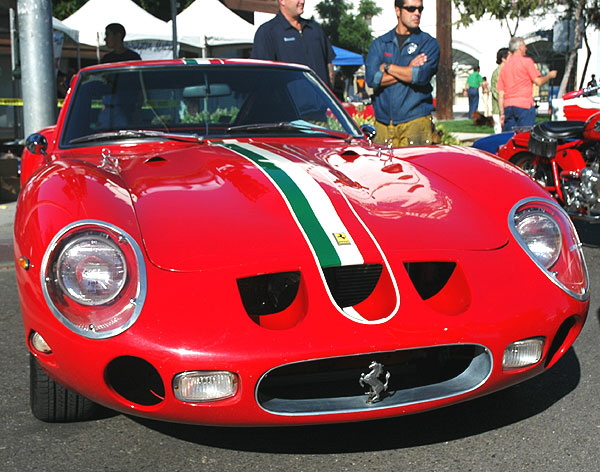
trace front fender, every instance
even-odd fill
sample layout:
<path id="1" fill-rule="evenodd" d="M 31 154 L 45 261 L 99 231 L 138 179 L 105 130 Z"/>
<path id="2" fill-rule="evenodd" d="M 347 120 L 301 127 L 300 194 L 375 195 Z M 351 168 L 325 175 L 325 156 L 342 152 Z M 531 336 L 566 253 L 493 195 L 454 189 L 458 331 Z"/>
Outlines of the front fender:
<path id="1" fill-rule="evenodd" d="M 37 154 L 32 153 L 25 147 L 23 150 L 21 157 L 20 178 L 20 182 L 21 188 L 23 188 L 32 175 L 40 168 L 44 166 L 47 161 L 47 157 L 41 154 L 35 153 Z M 48 147 L 47 151 L 49 156 L 54 147 L 55 141 L 55 127 L 54 126 L 43 129 L 40 133 L 47 139 Z"/>
<path id="2" fill-rule="evenodd" d="M 109 221 L 140 240 L 139 229 L 129 193 L 121 184 L 119 176 L 111 174 L 88 163 L 82 162 L 67 164 L 63 161 L 57 161 L 34 172 L 27 180 L 21 191 L 17 204 L 14 227 L 15 258 L 25 257 L 34 265 L 39 265 L 46 249 L 55 234 L 68 224 L 84 219 L 94 219 L 102 221 Z"/>

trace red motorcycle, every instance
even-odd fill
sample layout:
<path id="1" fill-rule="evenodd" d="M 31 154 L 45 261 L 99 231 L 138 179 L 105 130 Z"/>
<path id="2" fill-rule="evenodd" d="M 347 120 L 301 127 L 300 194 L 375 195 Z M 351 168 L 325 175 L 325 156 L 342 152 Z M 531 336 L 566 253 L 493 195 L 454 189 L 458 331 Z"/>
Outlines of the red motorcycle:
<path id="1" fill-rule="evenodd" d="M 505 144 L 499 146 L 496 153 L 501 157 L 517 165 L 550 192 L 572 217 L 593 221 L 600 221 L 600 113 L 596 113 L 584 121 L 550 121 L 538 123 L 528 131 L 516 131 Z"/>

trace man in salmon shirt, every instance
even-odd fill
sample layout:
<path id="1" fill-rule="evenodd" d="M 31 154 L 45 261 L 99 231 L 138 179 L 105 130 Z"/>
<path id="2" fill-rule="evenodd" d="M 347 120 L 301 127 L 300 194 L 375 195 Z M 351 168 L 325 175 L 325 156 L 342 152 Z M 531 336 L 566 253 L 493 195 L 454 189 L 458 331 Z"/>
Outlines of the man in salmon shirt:
<path id="1" fill-rule="evenodd" d="M 510 131 L 518 127 L 531 126 L 535 125 L 536 112 L 532 92 L 532 85 L 534 84 L 540 87 L 557 76 L 557 70 L 552 70 L 543 77 L 532 59 L 526 56 L 527 46 L 522 37 L 512 37 L 509 43 L 509 49 L 511 53 L 506 62 L 500 70 L 497 84 L 498 94 L 498 102 L 500 114 L 500 120 L 503 125 L 503 131 Z"/>

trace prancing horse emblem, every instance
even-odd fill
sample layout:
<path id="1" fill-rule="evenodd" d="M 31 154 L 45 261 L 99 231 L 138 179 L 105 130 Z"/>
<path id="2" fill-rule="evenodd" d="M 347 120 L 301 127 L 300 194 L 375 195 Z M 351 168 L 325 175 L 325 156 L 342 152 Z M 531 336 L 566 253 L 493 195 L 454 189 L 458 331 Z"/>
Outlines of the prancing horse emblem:
<path id="1" fill-rule="evenodd" d="M 366 394 L 368 393 L 367 404 L 372 404 L 382 400 L 382 394 L 387 391 L 390 377 L 390 372 L 384 370 L 384 365 L 374 361 L 369 365 L 370 371 L 366 374 L 362 372 L 359 381 L 361 386 L 369 385 L 370 390 Z M 381 376 L 385 376 L 385 384 L 380 378 Z"/>

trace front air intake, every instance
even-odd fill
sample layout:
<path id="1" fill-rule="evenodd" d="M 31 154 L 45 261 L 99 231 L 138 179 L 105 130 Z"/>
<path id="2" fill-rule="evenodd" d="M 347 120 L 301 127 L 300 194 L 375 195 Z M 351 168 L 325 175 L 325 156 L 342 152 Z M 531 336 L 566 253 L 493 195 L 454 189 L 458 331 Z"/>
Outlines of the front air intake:
<path id="1" fill-rule="evenodd" d="M 461 395 L 477 388 L 489 377 L 492 367 L 492 355 L 484 346 L 467 344 L 417 348 L 386 352 L 367 353 L 348 356 L 318 359 L 279 366 L 264 374 L 257 386 L 257 399 L 261 407 L 271 413 L 282 415 L 303 415 L 326 414 L 370 410 L 374 408 L 388 408 L 435 400 Z M 382 375 L 388 379 L 388 387 L 378 403 L 368 403 L 368 389 L 359 382 L 368 373 L 375 361 L 382 367 Z"/>
<path id="2" fill-rule="evenodd" d="M 365 264 L 359 265 L 323 268 L 323 272 L 330 291 L 334 299 L 339 307 L 344 308 L 357 305 L 369 297 L 375 288 L 380 278 L 382 271 L 382 264 Z"/>
<path id="3" fill-rule="evenodd" d="M 244 307 L 250 316 L 262 316 L 277 313 L 283 311 L 290 306 L 295 299 L 298 292 L 298 288 L 300 283 L 300 271 L 285 272 L 264 274 L 251 277 L 243 278 L 237 280 L 238 287 Z"/>

